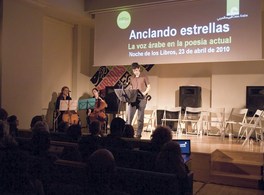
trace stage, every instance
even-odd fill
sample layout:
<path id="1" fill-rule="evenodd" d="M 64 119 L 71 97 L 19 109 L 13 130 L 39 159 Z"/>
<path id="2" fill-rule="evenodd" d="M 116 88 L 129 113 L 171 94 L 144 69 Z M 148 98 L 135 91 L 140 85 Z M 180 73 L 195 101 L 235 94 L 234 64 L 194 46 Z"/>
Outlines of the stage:
<path id="1" fill-rule="evenodd" d="M 194 180 L 206 183 L 212 183 L 243 187 L 258 189 L 263 189 L 263 181 L 264 147 L 264 143 L 254 142 L 251 144 L 248 143 L 242 148 L 243 139 L 239 143 L 235 137 L 231 141 L 228 137 L 222 138 L 219 136 L 209 136 L 205 135 L 201 136 L 184 134 L 180 136 L 173 134 L 173 139 L 191 139 L 191 160 L 188 165 L 194 173 Z M 151 132 L 143 132 L 142 139 L 150 140 Z"/>
<path id="2" fill-rule="evenodd" d="M 201 136 L 187 134 L 178 135 L 175 133 L 173 133 L 173 139 L 190 139 L 191 141 L 191 150 L 192 152 L 207 153 L 211 153 L 217 149 L 223 150 L 240 151 L 251 152 L 264 153 L 264 143 L 254 142 L 250 145 L 249 143 L 242 147 L 242 144 L 244 140 L 240 140 L 239 143 L 236 138 L 232 138 L 230 141 L 228 137 L 225 137 L 224 139 L 219 136 L 209 136 L 205 135 Z M 142 135 L 142 139 L 150 140 L 151 134 L 151 132 L 143 132 Z"/>

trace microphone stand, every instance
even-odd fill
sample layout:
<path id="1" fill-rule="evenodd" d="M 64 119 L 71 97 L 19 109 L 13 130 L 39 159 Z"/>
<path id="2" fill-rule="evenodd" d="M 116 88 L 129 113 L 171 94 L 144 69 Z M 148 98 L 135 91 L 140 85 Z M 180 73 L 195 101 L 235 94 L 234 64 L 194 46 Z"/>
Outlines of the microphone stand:
<path id="1" fill-rule="evenodd" d="M 56 123 L 58 119 L 61 114 L 62 113 L 58 112 L 58 116 L 54 117 L 53 126 L 54 133 L 56 130 Z M 57 113 L 57 112 L 56 111 L 56 113 Z"/>

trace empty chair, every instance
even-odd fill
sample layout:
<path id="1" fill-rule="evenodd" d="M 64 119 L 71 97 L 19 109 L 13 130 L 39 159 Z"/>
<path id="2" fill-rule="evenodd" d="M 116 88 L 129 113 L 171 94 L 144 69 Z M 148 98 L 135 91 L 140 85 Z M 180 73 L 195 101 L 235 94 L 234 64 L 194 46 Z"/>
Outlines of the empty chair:
<path id="1" fill-rule="evenodd" d="M 203 121 L 204 121 L 205 129 L 208 136 L 210 133 L 214 135 L 222 135 L 224 132 L 225 126 L 224 122 L 225 118 L 225 108 L 209 108 L 204 112 L 204 116 Z"/>
<path id="2" fill-rule="evenodd" d="M 145 131 L 147 131 L 148 133 L 148 131 L 152 132 L 155 128 L 156 124 L 156 107 L 154 107 L 150 110 L 145 110 L 144 115 L 144 119 Z"/>
<path id="3" fill-rule="evenodd" d="M 166 109 L 164 110 L 163 117 L 161 120 L 162 121 L 162 125 L 166 126 L 170 126 L 171 130 L 172 128 L 173 130 L 176 125 L 176 129 L 178 133 L 180 133 L 182 132 L 181 123 L 181 109 L 183 108 L 179 107 L 171 107 L 173 108 Z"/>
<path id="4" fill-rule="evenodd" d="M 183 119 L 182 118 L 182 122 L 186 125 L 185 126 L 186 133 L 190 133 L 200 135 L 198 134 L 202 135 L 202 108 L 200 107 L 195 108 L 193 107 L 186 107 Z M 190 127 L 190 131 L 189 129 Z"/>
<path id="5" fill-rule="evenodd" d="M 241 124 L 241 126 L 238 133 L 238 140 L 239 140 L 244 137 L 245 137 L 245 139 L 242 145 L 244 146 L 246 143 L 250 138 L 253 132 L 255 131 L 256 137 L 257 140 L 257 134 L 261 135 L 260 136 L 260 140 L 263 141 L 263 129 L 262 124 L 261 122 L 264 116 L 264 112 L 261 110 L 256 110 L 255 114 L 253 116 L 249 122 Z"/>
<path id="6" fill-rule="evenodd" d="M 225 122 L 225 131 L 229 131 L 229 133 L 232 137 L 234 133 L 234 129 L 235 129 L 239 130 L 242 125 L 246 123 L 247 123 L 246 114 L 247 116 L 248 109 L 246 108 L 232 108 L 231 112 L 228 118 Z"/>

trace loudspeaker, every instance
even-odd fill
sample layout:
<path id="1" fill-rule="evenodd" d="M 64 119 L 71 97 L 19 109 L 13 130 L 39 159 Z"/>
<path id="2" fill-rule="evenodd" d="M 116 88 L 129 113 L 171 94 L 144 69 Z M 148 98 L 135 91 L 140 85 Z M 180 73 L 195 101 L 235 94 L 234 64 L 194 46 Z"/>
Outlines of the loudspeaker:
<path id="1" fill-rule="evenodd" d="M 248 111 L 247 116 L 253 116 L 257 109 L 263 110 L 264 108 L 264 86 L 247 86 L 246 89 L 246 108 L 248 108 Z"/>
<path id="2" fill-rule="evenodd" d="M 179 91 L 179 106 L 181 106 L 184 111 L 186 107 L 201 107 L 201 87 L 197 86 L 180 86 Z"/>
<path id="3" fill-rule="evenodd" d="M 108 105 L 106 109 L 106 113 L 116 114 L 118 111 L 119 104 L 119 100 L 115 93 L 114 88 L 113 86 L 106 86 L 105 91 L 105 100 L 107 104 Z"/>

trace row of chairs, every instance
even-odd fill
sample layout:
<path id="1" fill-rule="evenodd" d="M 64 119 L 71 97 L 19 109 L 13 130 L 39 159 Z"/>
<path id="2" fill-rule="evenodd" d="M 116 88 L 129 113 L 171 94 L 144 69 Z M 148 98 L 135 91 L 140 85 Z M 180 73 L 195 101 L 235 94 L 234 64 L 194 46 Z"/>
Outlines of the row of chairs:
<path id="1" fill-rule="evenodd" d="M 183 116 L 182 113 L 182 108 L 180 107 L 174 107 L 176 108 L 166 109 L 164 111 L 163 117 L 161 120 L 163 125 L 167 126 L 167 122 L 177 122 L 177 126 L 176 128 L 178 133 L 182 133 L 184 129 L 186 134 L 195 134 L 200 135 L 205 134 L 209 135 L 212 129 L 216 129 L 217 130 L 216 134 L 220 134 L 223 132 L 224 128 L 225 109 L 223 108 L 212 108 L 206 109 L 206 110 L 201 107 L 186 107 Z M 177 118 L 172 118 L 169 116 L 177 116 Z"/>
<path id="2" fill-rule="evenodd" d="M 175 127 L 178 133 L 195 134 L 200 135 L 205 134 L 209 135 L 212 134 L 225 136 L 228 132 L 232 137 L 234 134 L 234 129 L 238 130 L 237 138 L 241 141 L 241 138 L 246 138 L 243 144 L 245 144 L 252 135 L 253 132 L 255 132 L 255 136 L 257 140 L 263 140 L 263 127 L 261 123 L 262 121 L 263 114 L 262 110 L 257 110 L 252 118 L 247 118 L 248 108 L 233 108 L 230 113 L 228 117 L 226 117 L 225 108 L 212 108 L 204 109 L 200 107 L 195 108 L 193 107 L 186 107 L 184 114 L 182 107 L 173 107 L 173 108 L 159 109 L 164 111 L 161 120 L 161 124 L 167 126 L 165 125 L 170 125 L 172 128 Z M 157 125 L 157 113 L 158 109 L 153 109 L 147 117 L 146 116 L 147 124 L 146 129 L 152 131 L 153 127 Z"/>

